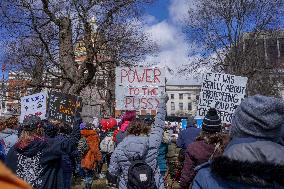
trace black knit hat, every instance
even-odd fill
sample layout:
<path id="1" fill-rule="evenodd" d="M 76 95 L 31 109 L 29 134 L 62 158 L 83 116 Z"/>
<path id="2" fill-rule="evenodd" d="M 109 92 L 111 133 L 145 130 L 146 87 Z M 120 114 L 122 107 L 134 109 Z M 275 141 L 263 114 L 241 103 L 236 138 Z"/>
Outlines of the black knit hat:
<path id="1" fill-rule="evenodd" d="M 220 132 L 221 130 L 221 120 L 216 109 L 214 108 L 210 108 L 207 113 L 205 117 L 204 118 L 202 128 L 203 131 L 208 132 L 214 133 L 216 132 Z"/>
<path id="2" fill-rule="evenodd" d="M 35 115 L 28 115 L 28 116 L 24 118 L 22 125 L 23 126 L 23 130 L 28 131 L 32 131 L 42 126 L 42 122 L 40 118 L 41 117 L 39 117 Z"/>

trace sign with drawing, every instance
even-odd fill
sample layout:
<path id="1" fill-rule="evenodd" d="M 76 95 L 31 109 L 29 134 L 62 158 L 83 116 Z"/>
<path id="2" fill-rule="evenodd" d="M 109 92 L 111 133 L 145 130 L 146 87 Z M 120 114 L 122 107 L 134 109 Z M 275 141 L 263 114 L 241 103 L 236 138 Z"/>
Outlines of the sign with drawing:
<path id="1" fill-rule="evenodd" d="M 247 79 L 246 77 L 242 77 L 233 75 L 217 73 L 206 73 L 203 77 L 203 81 L 200 95 L 198 108 L 197 113 L 198 116 L 203 117 L 205 116 L 210 107 L 216 108 L 220 114 L 221 119 L 223 123 L 231 123 L 233 112 L 234 114 L 235 110 L 244 98 L 246 89 Z"/>
<path id="2" fill-rule="evenodd" d="M 20 119 L 20 123 L 22 123 L 25 117 L 32 114 L 32 115 L 36 115 L 40 117 L 41 119 L 45 119 L 46 118 L 47 100 L 47 93 L 45 92 L 40 92 L 42 93 L 32 94 L 34 95 L 25 96 L 21 98 L 21 110 Z"/>
<path id="3" fill-rule="evenodd" d="M 165 91 L 165 69 L 156 67 L 117 67 L 116 70 L 116 91 L 115 89 L 116 97 L 116 110 L 156 110 L 159 103 L 159 98 Z"/>

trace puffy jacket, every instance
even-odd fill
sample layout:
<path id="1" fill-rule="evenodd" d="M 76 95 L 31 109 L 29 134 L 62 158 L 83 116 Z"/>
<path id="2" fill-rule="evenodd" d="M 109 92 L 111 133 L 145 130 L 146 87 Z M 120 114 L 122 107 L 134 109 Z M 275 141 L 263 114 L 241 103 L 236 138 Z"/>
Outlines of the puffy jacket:
<path id="1" fill-rule="evenodd" d="M 230 142 L 222 156 L 214 159 L 211 164 L 208 165 L 201 168 L 195 178 L 192 187 L 194 189 L 225 189 L 229 188 L 234 189 L 262 189 L 260 188 L 270 189 L 274 188 L 279 189 L 284 189 L 284 146 L 270 141 L 261 140 L 253 138 L 235 138 Z"/>
<path id="2" fill-rule="evenodd" d="M 66 154 L 70 154 L 74 148 L 77 144 L 80 138 L 80 134 L 79 125 L 73 126 L 73 130 L 69 138 L 65 140 L 48 140 L 43 138 L 32 141 L 29 145 L 24 148 L 18 148 L 17 145 L 13 146 L 10 150 L 7 155 L 6 162 L 7 165 L 16 175 L 25 180 L 35 188 L 38 189 L 59 189 L 63 188 L 64 183 L 63 171 L 61 163 L 62 161 L 62 157 Z"/>
<path id="3" fill-rule="evenodd" d="M 81 161 L 81 167 L 87 169 L 95 169 L 98 161 L 101 161 L 102 157 L 101 153 L 99 149 L 99 145 L 100 141 L 99 137 L 96 131 L 94 130 L 81 130 L 81 135 L 85 137 L 87 141 L 89 148 L 88 152 L 85 154 Z"/>
<path id="4" fill-rule="evenodd" d="M 197 137 L 198 137 L 201 131 L 199 128 L 196 128 L 192 126 L 189 127 L 185 129 L 186 130 L 181 131 L 177 140 L 177 145 L 178 147 L 183 149 L 187 149 L 188 145 L 194 142 L 196 138 Z"/>
<path id="5" fill-rule="evenodd" d="M 146 148 L 148 150 L 145 161 L 149 165 L 150 165 L 154 172 L 156 184 L 159 189 L 164 189 L 163 177 L 161 177 L 157 162 L 158 152 L 161 143 L 164 130 L 165 122 L 165 103 L 161 102 L 159 106 L 158 111 L 154 125 L 149 136 L 138 136 L 130 135 L 125 138 L 117 147 L 113 153 L 111 157 L 111 161 L 108 170 L 110 174 L 119 177 L 120 182 L 119 183 L 119 189 L 127 189 L 128 175 L 128 170 L 131 164 L 129 159 L 139 154 L 141 157 L 145 153 Z"/>
<path id="6" fill-rule="evenodd" d="M 197 141 L 189 145 L 185 153 L 185 159 L 180 181 L 180 184 L 181 188 L 185 188 L 187 189 L 193 180 L 195 176 L 196 172 L 194 171 L 195 167 L 204 163 L 208 161 L 211 155 L 213 154 L 215 147 L 214 145 L 208 144 L 204 141 L 203 140 L 201 141 Z"/>
<path id="7" fill-rule="evenodd" d="M 0 162 L 0 188 L 3 189 L 31 189 L 33 188 L 29 185 L 23 180 L 22 180 L 13 174 L 8 168 L 4 166 L 4 164 Z"/>

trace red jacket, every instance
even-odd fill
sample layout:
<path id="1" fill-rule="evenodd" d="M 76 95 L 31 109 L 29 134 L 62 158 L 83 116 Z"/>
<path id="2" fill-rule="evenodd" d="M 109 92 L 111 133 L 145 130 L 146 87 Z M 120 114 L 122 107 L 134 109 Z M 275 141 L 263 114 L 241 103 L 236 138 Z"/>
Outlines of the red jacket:
<path id="1" fill-rule="evenodd" d="M 203 141 L 198 141 L 194 142 L 188 146 L 186 151 L 185 154 L 185 158 L 184 165 L 182 171 L 180 183 L 181 188 L 185 188 L 188 189 L 196 174 L 195 170 L 194 172 L 195 167 L 208 161 L 211 156 L 214 152 L 215 146 L 210 144 L 205 143 L 205 141 L 201 140 Z"/>

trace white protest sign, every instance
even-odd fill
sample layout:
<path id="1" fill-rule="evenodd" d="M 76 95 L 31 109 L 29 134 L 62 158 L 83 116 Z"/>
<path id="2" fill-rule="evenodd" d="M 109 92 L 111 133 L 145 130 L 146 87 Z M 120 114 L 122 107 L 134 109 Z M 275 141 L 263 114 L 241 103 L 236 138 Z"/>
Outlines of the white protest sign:
<path id="1" fill-rule="evenodd" d="M 45 92 L 40 92 L 42 93 L 32 94 L 34 95 L 25 96 L 21 98 L 21 108 L 20 123 L 22 123 L 25 117 L 31 114 L 39 116 L 41 119 L 45 119 L 46 118 L 47 100 L 47 93 Z"/>
<path id="2" fill-rule="evenodd" d="M 203 81 L 200 95 L 198 108 L 197 115 L 203 118 L 211 107 L 216 108 L 219 112 L 221 117 L 222 123 L 231 123 L 232 116 L 235 110 L 244 98 L 246 89 L 247 79 L 246 77 L 243 77 L 225 74 L 215 73 L 206 73 L 203 77 Z"/>
<path id="3" fill-rule="evenodd" d="M 146 110 L 156 110 L 160 100 L 159 96 L 165 92 L 165 69 L 156 67 L 116 67 L 116 91 L 115 89 L 116 96 L 116 110 L 140 110 L 142 109 Z"/>

